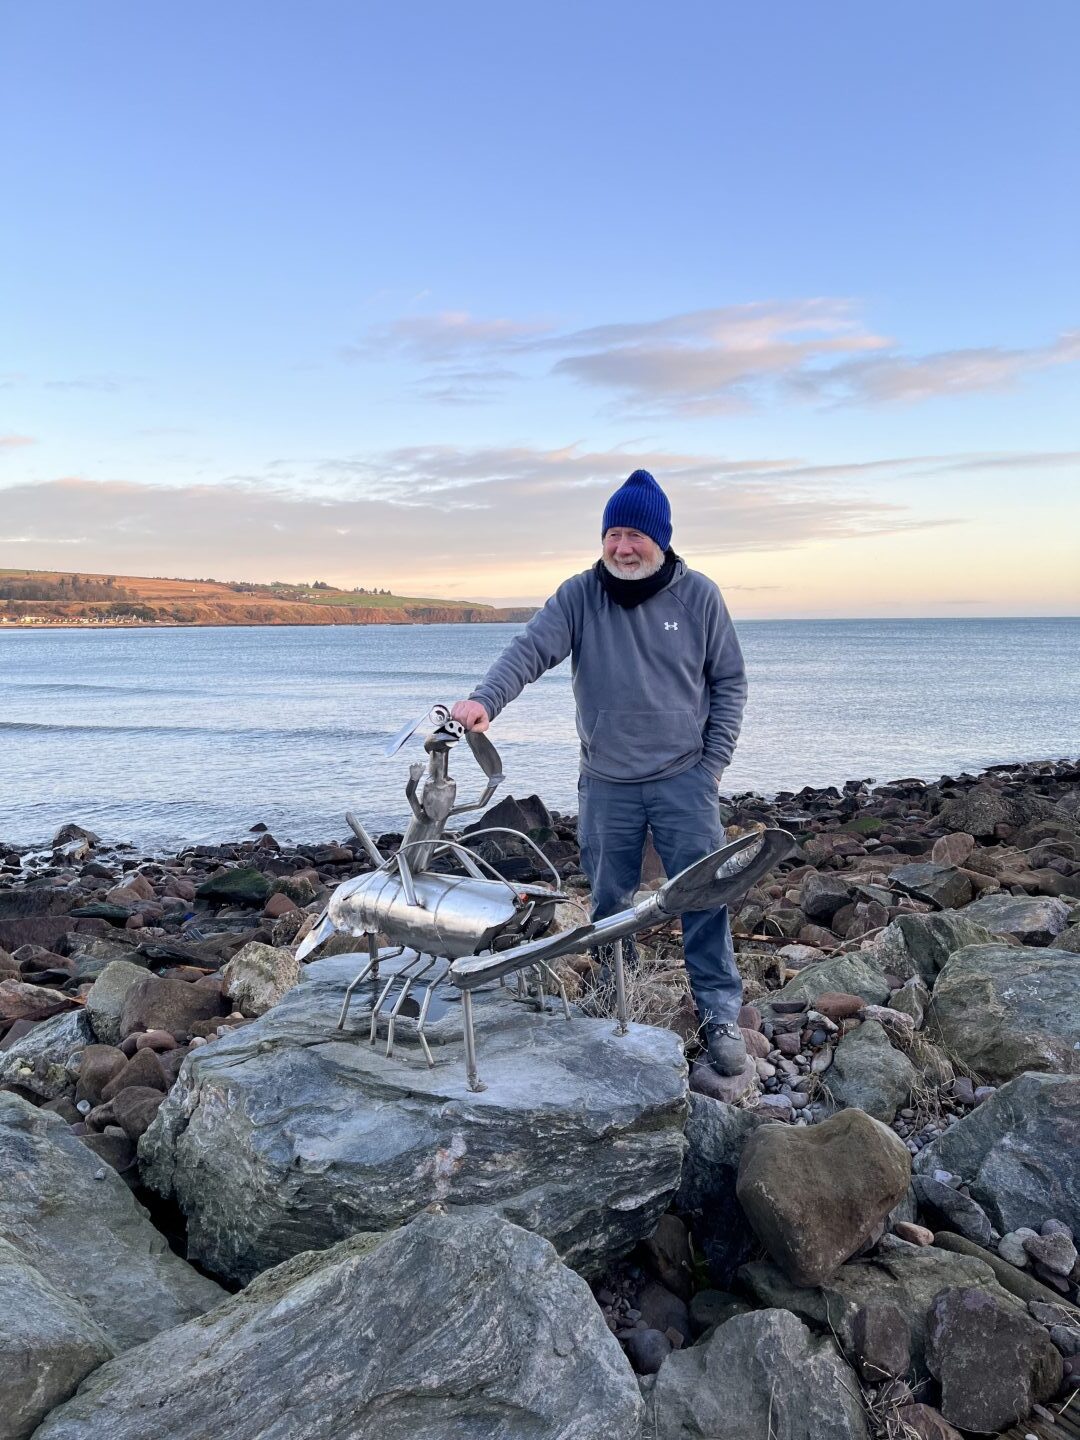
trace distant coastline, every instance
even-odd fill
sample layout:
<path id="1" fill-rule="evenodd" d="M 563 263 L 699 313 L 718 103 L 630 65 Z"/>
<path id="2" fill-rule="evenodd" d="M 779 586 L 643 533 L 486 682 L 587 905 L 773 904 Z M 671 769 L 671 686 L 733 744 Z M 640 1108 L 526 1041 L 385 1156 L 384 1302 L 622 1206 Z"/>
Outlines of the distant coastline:
<path id="1" fill-rule="evenodd" d="M 0 569 L 0 631 L 36 629 L 188 628 L 192 627 L 470 624 L 527 622 L 537 607 L 498 607 L 470 601 L 457 602 L 439 598 L 399 596 L 380 589 L 343 590 L 317 580 L 310 585 L 188 579 Z"/>

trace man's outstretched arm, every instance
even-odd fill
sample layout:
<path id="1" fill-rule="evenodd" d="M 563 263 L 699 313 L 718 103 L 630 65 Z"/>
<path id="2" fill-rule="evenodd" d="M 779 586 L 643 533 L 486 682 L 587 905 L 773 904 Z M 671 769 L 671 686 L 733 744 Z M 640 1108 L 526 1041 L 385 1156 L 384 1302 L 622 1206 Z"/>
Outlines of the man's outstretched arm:
<path id="1" fill-rule="evenodd" d="M 568 657 L 572 647 L 572 625 L 566 587 L 562 587 L 528 623 L 523 633 L 515 637 L 493 664 L 467 700 L 457 702 L 452 709 L 452 716 L 470 729 L 482 730 L 530 683 Z"/>

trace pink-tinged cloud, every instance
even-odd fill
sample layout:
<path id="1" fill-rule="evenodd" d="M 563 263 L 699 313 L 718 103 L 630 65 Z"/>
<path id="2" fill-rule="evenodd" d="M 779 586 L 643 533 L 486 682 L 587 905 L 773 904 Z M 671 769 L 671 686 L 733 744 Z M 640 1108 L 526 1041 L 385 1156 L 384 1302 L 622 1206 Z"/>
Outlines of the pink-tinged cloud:
<path id="1" fill-rule="evenodd" d="M 1080 360 L 1080 331 L 1066 332 L 1050 343 L 1026 349 L 960 348 L 920 355 L 905 354 L 897 343 L 866 328 L 851 300 L 824 297 L 703 309 L 645 321 L 620 322 L 572 330 L 502 318 L 486 320 L 464 313 L 408 317 L 370 331 L 362 344 L 347 348 L 346 359 L 396 357 L 418 366 L 420 394 L 445 403 L 479 403 L 492 398 L 503 386 L 544 362 L 550 374 L 613 396 L 619 409 L 643 415 L 709 415 L 749 409 L 771 399 L 797 397 L 814 404 L 880 404 L 915 401 L 1008 387 L 1027 374 Z"/>
<path id="2" fill-rule="evenodd" d="M 17 449 L 38 443 L 34 437 L 16 434 L 2 434 L 0 438 L 0 452 Z"/>

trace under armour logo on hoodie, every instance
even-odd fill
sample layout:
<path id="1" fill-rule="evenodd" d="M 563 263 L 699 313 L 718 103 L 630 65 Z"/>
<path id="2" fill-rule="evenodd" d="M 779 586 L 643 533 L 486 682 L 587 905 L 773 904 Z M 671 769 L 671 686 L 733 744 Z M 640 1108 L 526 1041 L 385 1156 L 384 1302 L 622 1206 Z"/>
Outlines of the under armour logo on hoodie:
<path id="1" fill-rule="evenodd" d="M 678 630 L 678 622 L 664 622 L 664 627 L 665 631 L 674 630 Z"/>

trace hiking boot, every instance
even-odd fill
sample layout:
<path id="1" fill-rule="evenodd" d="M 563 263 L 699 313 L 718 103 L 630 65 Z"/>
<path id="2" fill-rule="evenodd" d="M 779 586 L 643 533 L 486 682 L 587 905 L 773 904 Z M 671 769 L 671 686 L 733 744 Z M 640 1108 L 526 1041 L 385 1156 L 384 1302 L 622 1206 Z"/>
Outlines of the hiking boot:
<path id="1" fill-rule="evenodd" d="M 709 1060 L 714 1070 L 719 1074 L 725 1076 L 734 1076 L 740 1074 L 747 1064 L 747 1049 L 739 1028 L 736 1024 L 710 1023 L 706 1029 L 706 1041 Z"/>

